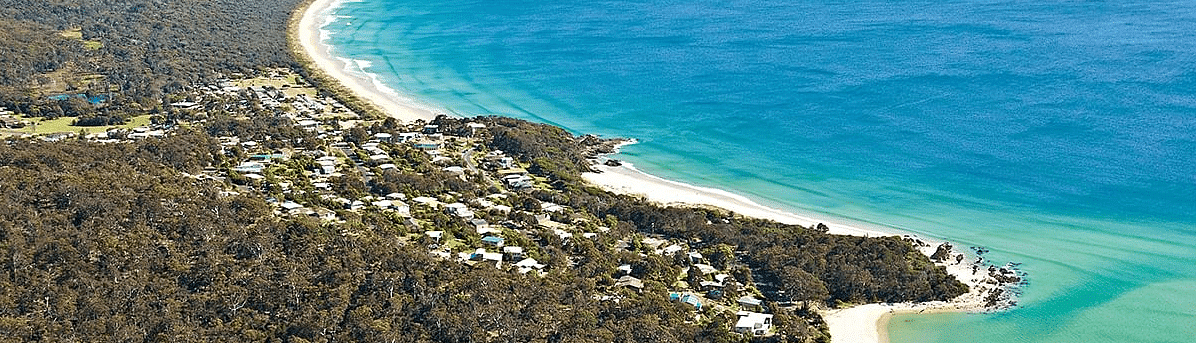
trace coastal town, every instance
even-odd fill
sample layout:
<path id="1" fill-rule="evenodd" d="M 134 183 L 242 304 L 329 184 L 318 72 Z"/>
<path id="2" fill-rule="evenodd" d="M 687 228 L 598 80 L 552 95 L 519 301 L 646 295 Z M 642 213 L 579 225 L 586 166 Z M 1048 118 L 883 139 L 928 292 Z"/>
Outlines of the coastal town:
<path id="1" fill-rule="evenodd" d="M 1196 115 L 1192 2 L 881 2 L 559 1 L 525 2 L 370 0 L 4 0 L 0 23 L 0 342 L 722 343 L 1191 342 L 1196 314 L 1196 210 Z"/>
<path id="2" fill-rule="evenodd" d="M 821 307 L 785 296 L 786 288 L 769 282 L 761 283 L 736 246 L 704 241 L 700 238 L 633 231 L 613 217 L 597 217 L 587 211 L 529 196 L 533 191 L 555 193 L 552 179 L 529 172 L 530 164 L 491 146 L 489 118 L 460 119 L 443 116 L 429 122 L 400 123 L 393 119 L 368 118 L 319 93 L 293 71 L 276 68 L 258 75 L 224 79 L 174 96 L 148 123 L 56 132 L 33 129 L 41 119 L 1 112 L 8 138 L 45 141 L 84 140 L 102 144 L 119 144 L 166 137 L 182 130 L 204 130 L 219 141 L 221 161 L 187 177 L 221 187 L 223 196 L 263 197 L 277 215 L 318 221 L 346 236 L 361 234 L 357 230 L 385 227 L 394 234 L 396 249 L 420 250 L 439 260 L 539 277 L 569 272 L 594 253 L 615 256 L 617 263 L 600 272 L 600 292 L 593 295 L 593 301 L 614 302 L 645 292 L 656 292 L 692 312 L 691 322 L 701 326 L 715 318 L 733 318 L 726 329 L 750 337 L 775 335 L 774 313 Z M 967 264 L 948 244 L 933 246 L 910 235 L 903 237 L 934 261 L 949 268 L 971 268 L 968 284 L 974 291 L 955 301 L 908 309 L 941 308 L 974 311 L 998 310 L 1014 306 L 1016 286 L 1025 280 L 1015 269 L 990 267 L 982 258 Z M 269 122 L 278 131 L 293 131 L 285 137 L 265 137 L 261 133 L 228 128 L 239 122 Z M 418 182 L 474 184 L 479 187 L 421 187 Z M 806 319 L 813 330 L 827 330 L 825 322 Z M 215 119 L 214 113 L 231 114 L 232 123 Z M 588 163 L 609 161 L 595 154 Z M 607 149 L 619 141 L 603 141 Z"/>

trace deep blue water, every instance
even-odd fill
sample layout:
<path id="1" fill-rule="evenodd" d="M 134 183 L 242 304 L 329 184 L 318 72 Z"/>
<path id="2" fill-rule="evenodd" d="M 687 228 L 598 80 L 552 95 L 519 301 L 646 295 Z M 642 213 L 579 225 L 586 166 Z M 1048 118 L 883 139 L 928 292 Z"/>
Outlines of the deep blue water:
<path id="1" fill-rule="evenodd" d="M 689 183 L 731 190 L 774 207 L 883 226 L 992 249 L 993 260 L 1021 262 L 1031 277 L 1020 310 L 990 315 L 900 316 L 891 322 L 894 342 L 1196 342 L 1196 122 L 1196 2 L 952 1 L 767 2 L 763 1 L 461 1 L 367 0 L 343 4 L 328 27 L 336 54 L 369 63 L 366 69 L 399 91 L 459 115 L 499 114 L 560 125 L 575 132 L 638 138 L 642 143 L 626 147 L 621 157 L 650 173 Z"/>

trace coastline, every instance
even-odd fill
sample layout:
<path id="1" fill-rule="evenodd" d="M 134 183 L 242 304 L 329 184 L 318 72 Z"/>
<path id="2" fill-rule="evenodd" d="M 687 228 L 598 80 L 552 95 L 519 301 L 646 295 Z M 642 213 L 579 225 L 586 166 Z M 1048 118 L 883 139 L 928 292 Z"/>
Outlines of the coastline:
<path id="1" fill-rule="evenodd" d="M 742 196 L 724 190 L 696 186 L 665 179 L 642 172 L 629 163 L 624 162 L 621 166 L 613 167 L 598 163 L 592 167 L 599 172 L 583 173 L 583 179 L 610 192 L 639 196 L 666 206 L 712 206 L 732 211 L 741 215 L 772 220 L 782 223 L 809 226 L 821 223 L 827 225 L 831 234 L 878 237 L 883 236 L 901 236 L 921 241 L 915 246 L 926 256 L 932 256 L 940 244 L 944 243 L 904 234 L 863 228 L 792 213 L 762 205 Z M 822 310 L 822 314 L 830 330 L 833 343 L 888 343 L 887 319 L 896 313 L 954 312 L 977 313 L 990 311 L 995 308 L 986 305 L 986 300 L 994 290 L 1006 287 L 991 276 L 982 261 L 953 249 L 950 253 L 951 257 L 963 256 L 963 262 L 934 263 L 946 268 L 948 273 L 969 287 L 969 292 L 949 301 L 890 304 L 865 304 L 844 309 Z M 985 267 L 978 272 L 973 270 L 973 266 Z"/>
<path id="2" fill-rule="evenodd" d="M 885 236 L 901 236 L 927 242 L 917 247 L 928 256 L 934 253 L 939 243 L 896 232 L 863 228 L 792 213 L 764 206 L 738 194 L 719 189 L 701 187 L 665 179 L 645 173 L 626 163 L 618 168 L 597 164 L 592 167 L 600 172 L 583 173 L 583 177 L 587 182 L 612 192 L 641 196 L 666 206 L 714 206 L 746 216 L 772 220 L 787 224 L 810 226 L 821 223 L 827 225 L 831 234 L 878 237 Z M 974 274 L 972 267 L 981 263 L 978 259 L 976 263 L 937 263 L 970 288 L 970 292 L 947 302 L 892 304 L 870 304 L 822 312 L 831 331 L 833 343 L 862 342 L 887 342 L 887 317 L 896 312 L 952 311 L 965 312 L 986 312 L 985 299 L 991 290 L 1002 287 L 999 283 L 992 287 L 983 285 L 991 282 L 986 273 Z M 403 97 L 368 77 L 348 71 L 346 62 L 331 55 L 328 46 L 321 41 L 321 28 L 340 0 L 312 0 L 303 9 L 294 33 L 301 48 L 296 50 L 311 60 L 311 65 L 341 83 L 354 96 L 364 99 L 384 110 L 387 115 L 406 122 L 435 119 L 436 112 L 410 105 L 414 100 L 403 101 Z M 951 256 L 964 255 L 952 249 Z"/>
<path id="3" fill-rule="evenodd" d="M 431 110 L 412 105 L 413 101 L 398 94 L 365 75 L 357 75 L 349 70 L 346 62 L 332 55 L 329 46 L 323 43 L 322 30 L 333 10 L 339 5 L 341 0 L 313 0 L 301 9 L 302 13 L 294 32 L 300 49 L 315 67 L 348 89 L 354 95 L 367 101 L 383 111 L 387 115 L 404 122 L 413 122 L 417 120 L 430 121 L 438 115 Z"/>

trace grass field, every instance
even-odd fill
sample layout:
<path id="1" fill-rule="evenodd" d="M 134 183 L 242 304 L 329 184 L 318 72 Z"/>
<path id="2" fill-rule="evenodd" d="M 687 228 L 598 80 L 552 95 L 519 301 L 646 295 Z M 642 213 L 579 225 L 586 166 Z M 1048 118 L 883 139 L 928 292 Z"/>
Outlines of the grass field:
<path id="1" fill-rule="evenodd" d="M 263 76 L 250 79 L 241 80 L 236 82 L 237 86 L 241 87 L 266 86 L 272 86 L 283 91 L 289 97 L 293 97 L 301 94 L 305 94 L 310 97 L 315 97 L 317 93 L 316 88 L 300 83 L 300 77 L 289 72 L 279 71 L 280 76 L 272 78 L 267 76 Z"/>
<path id="2" fill-rule="evenodd" d="M 15 131 L 36 135 L 65 132 L 78 132 L 83 129 L 88 133 L 92 133 L 103 132 L 115 128 L 129 129 L 150 124 L 150 115 L 144 115 L 131 118 L 126 124 L 110 126 L 93 126 L 89 127 L 81 126 L 72 126 L 71 123 L 77 118 L 71 117 L 62 117 L 50 120 L 42 120 L 38 118 L 22 118 L 36 124 Z"/>

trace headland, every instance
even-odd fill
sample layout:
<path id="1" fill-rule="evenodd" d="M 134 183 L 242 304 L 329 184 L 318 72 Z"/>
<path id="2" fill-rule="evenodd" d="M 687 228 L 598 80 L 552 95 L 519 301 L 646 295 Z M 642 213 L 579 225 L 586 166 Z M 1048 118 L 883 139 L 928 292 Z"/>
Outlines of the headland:
<path id="1" fill-rule="evenodd" d="M 866 228 L 789 212 L 762 205 L 743 196 L 724 190 L 697 186 L 665 179 L 645 173 L 626 163 L 616 166 L 605 165 L 594 160 L 593 172 L 582 174 L 586 181 L 610 192 L 640 196 L 665 206 L 683 206 L 716 207 L 746 216 L 811 227 L 825 225 L 829 234 L 878 237 L 885 236 L 903 236 L 928 257 L 936 253 L 944 244 L 902 233 L 896 229 Z M 866 304 L 843 309 L 830 309 L 822 312 L 835 343 L 860 342 L 887 342 L 885 318 L 899 312 L 980 312 L 996 310 L 1011 306 L 1013 301 L 1006 290 L 1012 285 L 995 280 L 994 275 L 1011 272 L 1008 268 L 991 269 L 981 257 L 967 255 L 948 246 L 949 257 L 935 262 L 969 287 L 971 291 L 950 301 L 942 302 L 887 304 Z M 296 34 L 302 49 L 314 66 L 339 82 L 354 94 L 381 108 L 387 115 L 406 122 L 434 119 L 436 115 L 434 111 L 416 106 L 417 100 L 406 98 L 365 74 L 352 72 L 345 60 L 333 56 L 322 38 L 322 27 L 330 22 L 331 11 L 339 4 L 339 0 L 314 0 L 303 10 Z"/>

